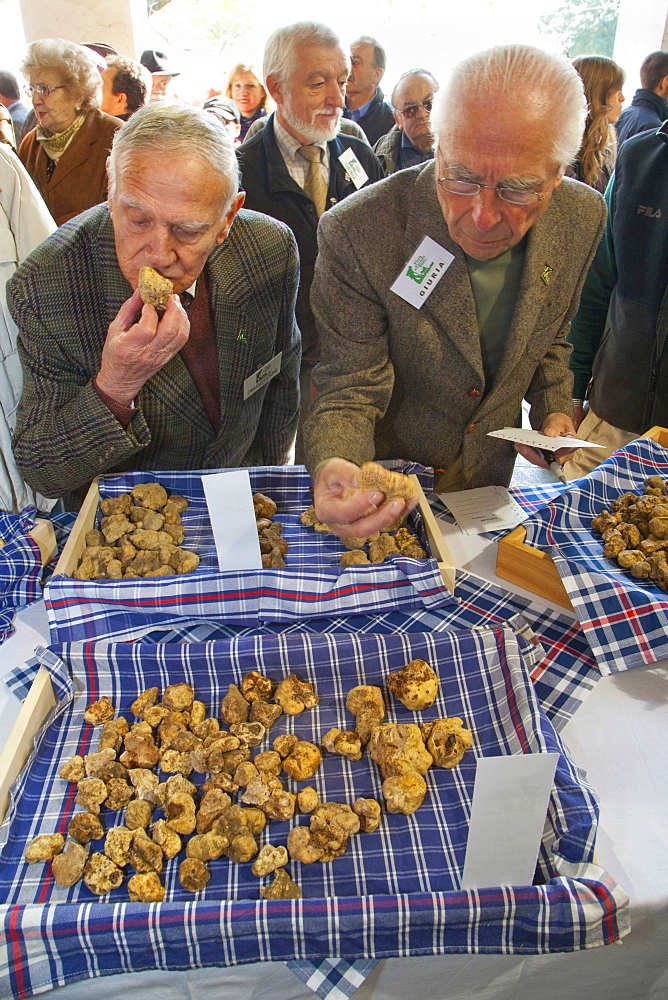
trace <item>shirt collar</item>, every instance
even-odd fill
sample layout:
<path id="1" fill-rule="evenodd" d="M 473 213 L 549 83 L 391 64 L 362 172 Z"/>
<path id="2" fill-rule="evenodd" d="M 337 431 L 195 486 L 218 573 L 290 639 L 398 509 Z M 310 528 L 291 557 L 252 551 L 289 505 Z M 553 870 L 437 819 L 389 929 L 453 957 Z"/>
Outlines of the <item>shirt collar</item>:
<path id="1" fill-rule="evenodd" d="M 357 121 L 367 113 L 376 98 L 376 94 L 375 92 L 371 99 L 366 103 L 357 109 L 349 112 L 350 117 L 353 121 Z"/>
<path id="2" fill-rule="evenodd" d="M 273 126 L 274 124 L 274 132 L 277 144 L 285 162 L 295 159 L 299 154 L 299 150 L 303 144 L 298 140 L 279 122 L 278 117 L 274 115 Z M 327 151 L 327 145 L 326 141 L 321 141 L 313 144 L 325 152 Z"/>

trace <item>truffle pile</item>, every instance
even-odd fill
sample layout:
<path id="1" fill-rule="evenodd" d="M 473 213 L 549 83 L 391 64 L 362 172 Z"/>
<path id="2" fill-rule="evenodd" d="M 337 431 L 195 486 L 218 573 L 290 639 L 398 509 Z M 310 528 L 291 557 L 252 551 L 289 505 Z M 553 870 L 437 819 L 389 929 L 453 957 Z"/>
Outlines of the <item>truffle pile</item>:
<path id="1" fill-rule="evenodd" d="M 156 482 L 139 484 L 130 492 L 102 499 L 100 527 L 87 532 L 85 538 L 86 546 L 81 555 L 79 564 L 73 575 L 76 579 L 93 580 L 164 576 L 191 573 L 199 564 L 199 555 L 181 547 L 185 534 L 180 515 L 188 506 L 188 501 L 180 495 L 169 495 L 162 485 Z"/>
<path id="2" fill-rule="evenodd" d="M 272 499 L 261 493 L 255 493 L 252 498 L 256 520 L 263 568 L 286 568 L 286 563 L 284 557 L 288 550 L 288 543 L 282 536 L 283 525 L 273 519 L 277 511 L 277 505 Z"/>
<path id="3" fill-rule="evenodd" d="M 102 728 L 97 751 L 70 758 L 59 770 L 60 777 L 77 785 L 76 804 L 83 808 L 68 823 L 69 842 L 60 834 L 38 836 L 26 847 L 25 858 L 30 863 L 51 861 L 55 882 L 68 887 L 81 879 L 94 894 L 103 895 L 122 885 L 128 866 L 135 871 L 126 884 L 131 901 L 162 902 L 165 891 L 159 877 L 165 862 L 186 851 L 179 867 L 179 882 L 186 891 L 203 891 L 211 876 L 209 864 L 226 856 L 233 863 L 252 863 L 252 873 L 261 879 L 273 873 L 273 881 L 259 890 L 264 898 L 300 898 L 302 892 L 285 870 L 290 858 L 306 863 L 331 861 L 345 852 L 350 836 L 379 829 L 382 807 L 374 798 L 357 798 L 353 804 L 320 801 L 317 790 L 309 785 L 294 793 L 284 786 L 283 774 L 297 782 L 309 781 L 324 763 L 320 745 L 290 733 L 275 737 L 271 750 L 257 750 L 280 714 L 297 715 L 316 706 L 320 700 L 312 685 L 293 673 L 278 683 L 255 670 L 245 673 L 239 685 L 230 684 L 219 709 L 227 729 L 222 729 L 218 718 L 208 717 L 204 703 L 195 699 L 193 688 L 185 682 L 169 685 L 160 700 L 158 687 L 147 688 L 129 707 L 138 721 L 130 725 L 105 696 L 87 706 L 83 719 Z M 360 761 L 365 745 L 383 775 L 382 792 L 388 812 L 409 815 L 421 806 L 427 789 L 424 775 L 431 766 L 450 768 L 459 763 L 473 739 L 459 718 L 433 720 L 423 725 L 385 723 L 385 704 L 381 688 L 363 684 L 349 690 L 345 707 L 356 718 L 354 731 L 329 730 L 320 741 L 325 752 Z M 438 676 L 424 660 L 415 660 L 387 677 L 388 689 L 408 708 L 417 712 L 432 706 L 438 693 Z M 269 821 L 290 821 L 297 812 L 310 815 L 308 826 L 293 826 L 284 845 L 265 844 L 261 850 L 256 839 Z M 111 812 L 125 810 L 124 823 L 106 830 L 101 819 L 102 808 Z M 88 854 L 88 844 L 102 839 L 102 850 Z M 193 772 L 207 776 L 199 789 L 192 779 Z M 156 770 L 171 775 L 162 782 Z"/>
<path id="4" fill-rule="evenodd" d="M 644 480 L 643 495 L 628 492 L 615 499 L 610 506 L 610 510 L 605 509 L 591 521 L 591 528 L 603 536 L 603 556 L 616 560 L 621 567 L 628 570 L 633 578 L 655 581 L 661 590 L 668 593 L 668 484 L 659 476 L 652 476 Z"/>

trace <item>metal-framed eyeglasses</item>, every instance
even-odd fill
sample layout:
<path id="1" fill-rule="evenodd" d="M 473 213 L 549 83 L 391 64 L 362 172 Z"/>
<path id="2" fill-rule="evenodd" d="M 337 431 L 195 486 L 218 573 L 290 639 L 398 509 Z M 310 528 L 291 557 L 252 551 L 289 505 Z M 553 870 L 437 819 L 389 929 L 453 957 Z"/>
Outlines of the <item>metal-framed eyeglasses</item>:
<path id="1" fill-rule="evenodd" d="M 60 85 L 53 87 L 43 84 L 39 84 L 35 85 L 28 85 L 25 87 L 25 91 L 29 97 L 32 97 L 35 93 L 42 97 L 47 97 L 54 91 L 58 89 L 66 89 L 65 85 Z"/>
<path id="2" fill-rule="evenodd" d="M 511 187 L 506 185 L 488 185 L 476 182 L 471 182 L 449 177 L 443 177 L 436 179 L 442 188 L 449 193 L 466 197 L 473 197 L 479 194 L 485 188 L 495 190 L 499 198 L 511 204 L 522 206 L 532 206 L 543 200 L 545 195 L 533 190 L 528 189 Z"/>
<path id="3" fill-rule="evenodd" d="M 418 113 L 418 111 L 421 107 L 428 115 L 431 111 L 433 106 L 433 98 L 428 98 L 423 101 L 418 103 L 408 105 L 403 108 L 396 108 L 397 111 L 402 114 L 405 118 L 410 119 L 414 118 Z"/>

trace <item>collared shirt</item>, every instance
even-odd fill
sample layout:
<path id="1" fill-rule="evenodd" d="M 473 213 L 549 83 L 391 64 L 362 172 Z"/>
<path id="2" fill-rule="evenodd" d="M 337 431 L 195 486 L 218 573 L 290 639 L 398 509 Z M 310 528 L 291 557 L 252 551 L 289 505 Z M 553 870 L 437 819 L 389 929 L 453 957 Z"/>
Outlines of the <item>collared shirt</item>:
<path id="1" fill-rule="evenodd" d="M 376 93 L 375 92 L 371 99 L 363 105 L 355 110 L 351 110 L 346 107 L 344 110 L 344 116 L 347 118 L 357 122 L 367 113 L 376 97 Z"/>
<path id="2" fill-rule="evenodd" d="M 21 99 L 18 99 L 6 107 L 13 121 L 23 123 L 27 118 L 31 110 L 19 100 Z"/>
<path id="3" fill-rule="evenodd" d="M 403 169 L 424 163 L 428 160 L 432 159 L 434 155 L 433 149 L 427 152 L 424 152 L 418 148 L 407 138 L 406 133 L 402 131 L 401 144 L 396 169 Z"/>
<path id="4" fill-rule="evenodd" d="M 300 188 L 304 189 L 310 164 L 308 160 L 298 152 L 303 144 L 288 132 L 281 124 L 275 114 L 273 122 L 275 138 L 280 152 L 290 175 Z M 329 149 L 326 141 L 312 144 L 323 150 L 320 166 L 326 184 L 329 185 L 330 168 L 329 163 Z"/>

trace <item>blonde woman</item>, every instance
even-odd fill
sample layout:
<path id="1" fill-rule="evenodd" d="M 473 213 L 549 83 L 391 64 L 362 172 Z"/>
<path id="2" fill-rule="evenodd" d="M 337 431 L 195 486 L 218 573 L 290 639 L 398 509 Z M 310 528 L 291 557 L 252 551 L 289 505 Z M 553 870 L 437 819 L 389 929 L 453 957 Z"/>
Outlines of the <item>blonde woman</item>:
<path id="1" fill-rule="evenodd" d="M 268 94 L 251 65 L 239 63 L 234 66 L 229 75 L 225 95 L 234 101 L 239 111 L 241 127 L 238 142 L 243 142 L 249 129 L 254 121 L 267 115 L 267 105 Z"/>
<path id="2" fill-rule="evenodd" d="M 575 162 L 565 172 L 603 193 L 613 170 L 616 156 L 616 136 L 613 126 L 620 114 L 624 101 L 622 89 L 625 81 L 625 74 L 619 65 L 610 58 L 596 55 L 588 55 L 575 58 L 572 63 L 582 80 L 588 106 L 588 112 L 582 144 Z"/>

